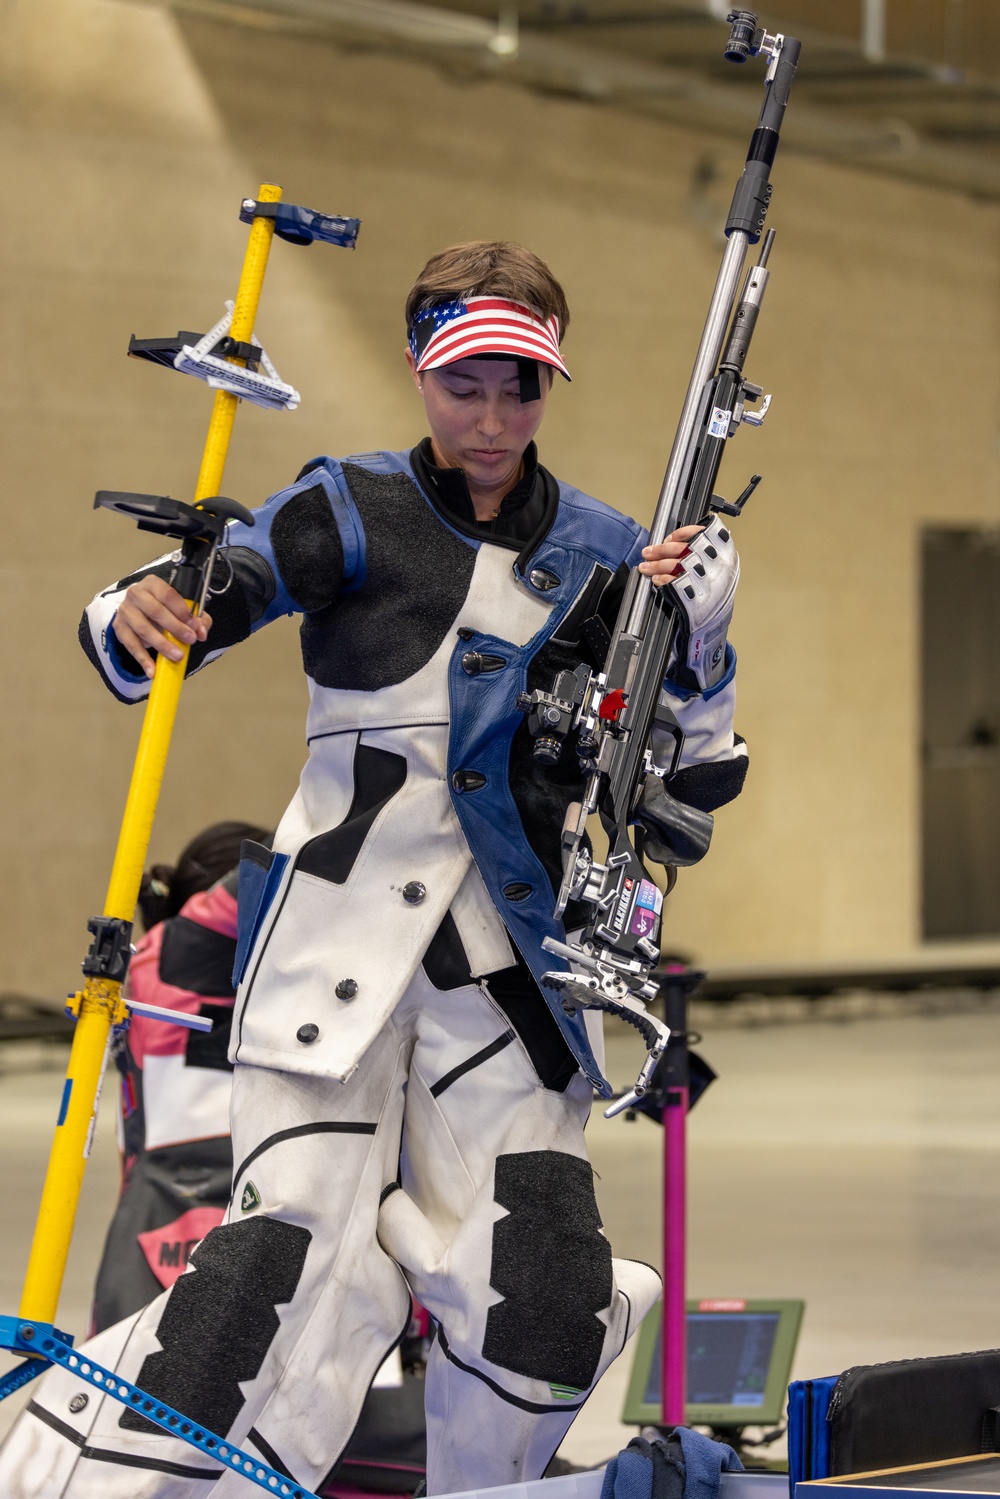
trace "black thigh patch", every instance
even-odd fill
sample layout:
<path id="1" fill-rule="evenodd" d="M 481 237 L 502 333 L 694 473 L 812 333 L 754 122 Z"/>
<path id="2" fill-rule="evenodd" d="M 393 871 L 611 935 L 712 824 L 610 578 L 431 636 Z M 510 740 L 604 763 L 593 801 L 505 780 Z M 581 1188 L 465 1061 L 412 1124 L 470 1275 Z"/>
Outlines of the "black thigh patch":
<path id="1" fill-rule="evenodd" d="M 321 686 L 333 689 L 374 691 L 406 680 L 427 664 L 450 631 L 469 591 L 477 550 L 448 529 L 406 474 L 376 474 L 356 464 L 343 464 L 343 472 L 363 522 L 366 539 L 366 577 L 363 587 L 308 615 L 300 629 L 305 672 Z"/>
<path id="2" fill-rule="evenodd" d="M 276 566 L 293 600 L 305 611 L 319 610 L 333 603 L 342 584 L 344 563 L 343 545 L 330 502 L 322 486 L 318 484 L 291 498 L 279 509 L 272 522 L 270 535 Z"/>
<path id="3" fill-rule="evenodd" d="M 378 813 L 402 787 L 406 779 L 407 767 L 405 758 L 383 750 L 367 746 L 358 741 L 354 760 L 354 795 L 346 819 L 335 828 L 308 841 L 297 856 L 296 869 L 336 884 L 345 884 Z"/>
<path id="4" fill-rule="evenodd" d="M 592 1385 L 600 1360 L 606 1329 L 596 1314 L 610 1307 L 613 1285 L 611 1246 L 603 1235 L 594 1191 L 592 1167 L 587 1161 L 562 1152 L 540 1151 L 499 1156 L 495 1163 L 494 1199 L 509 1215 L 494 1225 L 490 1285 L 506 1299 L 488 1310 L 483 1356 L 496 1366 L 527 1377 L 583 1392 Z"/>
<path id="5" fill-rule="evenodd" d="M 238 1383 L 255 1379 L 280 1325 L 276 1307 L 291 1301 L 300 1280 L 311 1235 L 306 1228 L 263 1216 L 213 1229 L 190 1257 L 196 1269 L 175 1282 L 155 1334 L 163 1349 L 145 1358 L 136 1382 L 144 1391 L 219 1435 L 228 1435 L 246 1399 Z M 136 1412 L 126 1409 L 118 1422 L 123 1429 L 154 1432 L 159 1429 Z"/>

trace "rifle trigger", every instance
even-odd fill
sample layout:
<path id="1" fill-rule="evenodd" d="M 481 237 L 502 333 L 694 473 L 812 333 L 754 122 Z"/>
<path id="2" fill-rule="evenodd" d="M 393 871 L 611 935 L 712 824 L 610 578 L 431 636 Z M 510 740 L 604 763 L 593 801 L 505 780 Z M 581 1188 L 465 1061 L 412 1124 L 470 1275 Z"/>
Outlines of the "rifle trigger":
<path id="1" fill-rule="evenodd" d="M 626 695 L 621 689 L 615 689 L 605 695 L 598 710 L 599 719 L 613 723 L 617 723 L 626 705 Z"/>

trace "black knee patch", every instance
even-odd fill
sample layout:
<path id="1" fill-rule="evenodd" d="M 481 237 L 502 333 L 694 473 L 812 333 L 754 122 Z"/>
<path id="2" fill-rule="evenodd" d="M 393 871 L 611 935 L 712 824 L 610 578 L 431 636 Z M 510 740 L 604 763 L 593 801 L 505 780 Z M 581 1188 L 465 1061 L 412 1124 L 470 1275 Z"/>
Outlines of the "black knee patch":
<path id="1" fill-rule="evenodd" d="M 291 1300 L 301 1277 L 311 1233 L 302 1227 L 263 1216 L 213 1229 L 190 1258 L 197 1269 L 176 1281 L 156 1331 L 163 1350 L 145 1358 L 136 1382 L 141 1389 L 219 1435 L 225 1436 L 236 1421 L 245 1399 L 238 1382 L 256 1378 L 280 1324 L 275 1307 Z M 124 1429 L 140 1431 L 160 1430 L 136 1412 L 126 1409 L 118 1424 Z"/>
<path id="2" fill-rule="evenodd" d="M 562 1152 L 538 1151 L 498 1157 L 495 1167 L 494 1198 L 510 1214 L 494 1225 L 490 1285 L 506 1299 L 488 1310 L 483 1356 L 493 1364 L 518 1374 L 582 1392 L 592 1384 L 600 1361 L 606 1329 L 596 1314 L 610 1306 L 613 1286 L 611 1247 L 603 1235 L 594 1191 L 592 1166 L 585 1160 Z"/>

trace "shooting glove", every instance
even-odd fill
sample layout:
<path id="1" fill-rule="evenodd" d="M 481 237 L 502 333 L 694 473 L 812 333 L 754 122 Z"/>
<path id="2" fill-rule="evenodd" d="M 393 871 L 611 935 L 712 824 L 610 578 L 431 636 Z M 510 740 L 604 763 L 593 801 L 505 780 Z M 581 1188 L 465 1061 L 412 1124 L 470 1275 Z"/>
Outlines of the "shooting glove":
<path id="1" fill-rule="evenodd" d="M 696 692 L 704 692 L 720 681 L 726 669 L 726 638 L 733 611 L 735 591 L 739 576 L 739 560 L 728 525 L 717 515 L 690 543 L 687 552 L 680 562 L 678 575 L 664 589 L 677 613 L 678 625 L 674 648 L 667 674 L 678 685 Z"/>

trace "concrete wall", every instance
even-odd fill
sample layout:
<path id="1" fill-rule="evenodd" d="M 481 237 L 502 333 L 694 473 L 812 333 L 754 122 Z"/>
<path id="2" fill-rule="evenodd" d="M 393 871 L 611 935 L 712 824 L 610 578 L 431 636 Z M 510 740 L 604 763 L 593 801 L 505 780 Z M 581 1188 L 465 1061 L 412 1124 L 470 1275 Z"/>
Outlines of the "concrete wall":
<path id="1" fill-rule="evenodd" d="M 566 348 L 575 383 L 555 392 L 541 451 L 553 470 L 632 514 L 649 518 L 719 257 L 714 231 L 739 166 L 739 148 L 612 111 L 529 95 L 500 83 L 469 85 L 410 60 L 354 52 L 113 0 L 5 0 L 0 6 L 0 155 L 5 164 L 0 254 L 2 381 L 0 601 L 4 622 L 0 905 L 6 917 L 0 987 L 56 997 L 76 981 L 87 913 L 100 906 L 140 718 L 107 696 L 73 640 L 82 603 L 151 550 L 127 525 L 89 507 L 98 486 L 190 494 L 210 403 L 203 386 L 124 358 L 128 337 L 209 326 L 234 288 L 245 238 L 236 205 L 261 179 L 281 182 L 289 199 L 365 219 L 358 252 L 276 245 L 258 330 L 281 372 L 304 392 L 294 416 L 241 408 L 225 489 L 255 505 L 314 454 L 410 444 L 422 435 L 421 415 L 402 365 L 400 303 L 424 256 L 446 243 L 479 236 L 520 238 L 548 259 L 567 287 L 574 317 Z M 923 522 L 998 522 L 997 209 L 789 156 L 780 162 L 772 221 L 778 231 L 769 301 L 749 373 L 777 393 L 768 426 L 734 443 L 722 486 L 735 492 L 755 467 L 767 477 L 739 529 L 745 573 L 734 634 L 741 659 L 740 727 L 752 744 L 753 771 L 742 802 L 722 813 L 711 859 L 681 879 L 669 939 L 707 961 L 901 953 L 918 943 L 917 541 Z M 152 851 L 170 858 L 197 828 L 221 816 L 274 821 L 292 792 L 303 755 L 304 691 L 293 624 L 284 621 L 187 688 Z M 688 195 L 693 168 L 708 150 L 721 167 L 717 207 Z"/>

